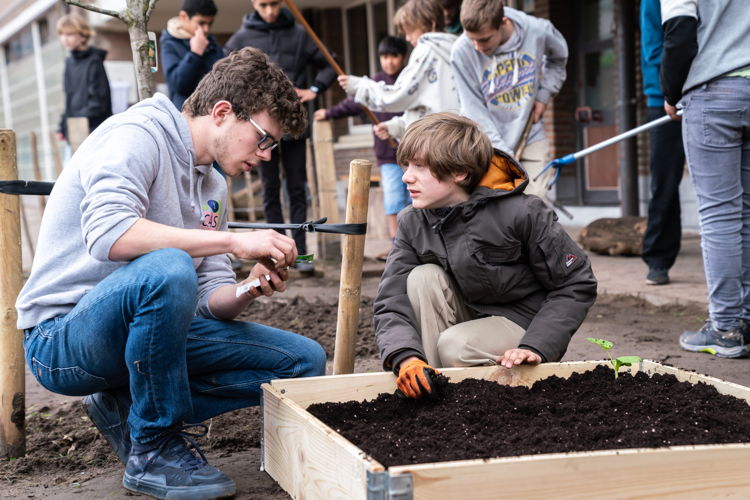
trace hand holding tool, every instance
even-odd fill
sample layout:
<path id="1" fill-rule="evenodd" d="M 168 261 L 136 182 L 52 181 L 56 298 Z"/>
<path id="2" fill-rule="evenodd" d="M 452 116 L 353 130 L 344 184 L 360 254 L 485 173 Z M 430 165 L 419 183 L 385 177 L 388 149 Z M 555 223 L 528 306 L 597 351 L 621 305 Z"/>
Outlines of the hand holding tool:
<path id="1" fill-rule="evenodd" d="M 237 287 L 236 292 L 236 297 L 238 298 L 252 288 L 256 288 L 260 287 L 261 283 L 260 277 L 252 281 L 241 285 Z M 303 255 L 299 255 L 295 261 L 296 263 L 307 262 L 312 262 L 314 258 L 314 254 L 307 254 Z M 267 281 L 271 281 L 271 276 L 268 274 L 263 275 Z"/>

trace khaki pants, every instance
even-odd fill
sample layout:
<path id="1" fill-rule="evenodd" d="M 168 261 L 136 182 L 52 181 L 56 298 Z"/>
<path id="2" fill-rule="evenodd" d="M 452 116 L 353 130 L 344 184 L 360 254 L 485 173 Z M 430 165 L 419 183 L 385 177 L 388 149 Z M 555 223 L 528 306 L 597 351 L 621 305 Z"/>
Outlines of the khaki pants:
<path id="1" fill-rule="evenodd" d="M 527 145 L 522 152 L 521 157 L 519 161 L 526 171 L 529 177 L 529 184 L 523 193 L 535 195 L 546 201 L 549 199 L 549 191 L 546 186 L 551 179 L 555 172 L 554 167 L 548 170 L 536 181 L 532 180 L 549 162 L 549 150 L 547 138 Z"/>
<path id="2" fill-rule="evenodd" d="M 455 284 L 442 268 L 433 264 L 424 264 L 413 269 L 407 278 L 407 293 L 415 314 L 428 364 L 436 368 L 494 364 L 496 358 L 509 349 L 516 348 L 526 330 L 504 317 L 492 316 L 477 319 L 475 313 L 464 306 Z"/>

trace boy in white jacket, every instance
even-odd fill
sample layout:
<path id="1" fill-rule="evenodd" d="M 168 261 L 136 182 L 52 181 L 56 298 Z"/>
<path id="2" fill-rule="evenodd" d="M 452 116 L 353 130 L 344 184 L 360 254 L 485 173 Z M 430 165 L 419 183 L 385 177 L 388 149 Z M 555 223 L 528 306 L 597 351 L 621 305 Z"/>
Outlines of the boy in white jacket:
<path id="1" fill-rule="evenodd" d="M 461 103 L 461 114 L 479 123 L 491 140 L 494 147 L 513 156 L 523 145 L 523 151 L 517 159 L 528 173 L 530 181 L 525 193 L 547 198 L 546 184 L 554 169 L 534 183 L 534 178 L 547 162 L 549 149 L 541 120 L 548 103 L 559 91 L 565 81 L 568 50 L 566 41 L 549 20 L 533 17 L 515 9 L 504 8 L 502 0 L 464 0 L 461 9 L 461 21 L 464 31 L 453 46 L 451 59 Z M 530 118 L 533 122 L 525 143 L 521 145 L 524 130 Z"/>
<path id="2" fill-rule="evenodd" d="M 384 140 L 389 136 L 399 139 L 409 124 L 426 115 L 443 111 L 459 112 L 458 94 L 450 65 L 451 48 L 457 37 L 451 34 L 443 33 L 444 19 L 440 0 L 410 0 L 394 14 L 394 23 L 414 47 L 409 62 L 393 85 L 387 85 L 383 82 L 376 82 L 366 77 L 343 75 L 338 78 L 340 84 L 347 94 L 354 96 L 356 101 L 375 111 L 404 112 L 404 114 L 374 127 L 377 136 Z"/>

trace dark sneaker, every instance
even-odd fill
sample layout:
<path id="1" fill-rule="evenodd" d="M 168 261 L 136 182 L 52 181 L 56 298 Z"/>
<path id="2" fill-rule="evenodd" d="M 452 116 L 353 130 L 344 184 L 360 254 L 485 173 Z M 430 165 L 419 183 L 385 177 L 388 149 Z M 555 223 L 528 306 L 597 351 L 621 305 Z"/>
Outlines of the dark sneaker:
<path id="1" fill-rule="evenodd" d="M 84 397 L 83 402 L 90 419 L 105 438 L 123 464 L 127 463 L 131 447 L 130 432 L 127 420 L 131 403 L 129 390 L 117 390 L 100 392 Z"/>
<path id="2" fill-rule="evenodd" d="M 694 352 L 703 352 L 725 358 L 738 358 L 748 356 L 748 347 L 743 333 L 739 327 L 724 331 L 713 328 L 710 321 L 707 321 L 699 331 L 686 331 L 682 333 L 679 339 L 679 343 L 682 349 Z"/>
<path id="3" fill-rule="evenodd" d="M 649 268 L 646 280 L 646 285 L 664 285 L 669 283 L 670 281 L 668 274 L 668 269 L 654 268 Z"/>
<path id="4" fill-rule="evenodd" d="M 123 479 L 123 486 L 129 490 L 150 495 L 160 499 L 205 500 L 228 497 L 235 494 L 236 486 L 233 480 L 207 463 L 206 458 L 192 438 L 206 435 L 207 427 L 199 425 L 204 431 L 198 435 L 185 432 L 186 427 L 197 427 L 193 425 L 171 431 L 154 441 L 147 444 L 133 443 Z"/>

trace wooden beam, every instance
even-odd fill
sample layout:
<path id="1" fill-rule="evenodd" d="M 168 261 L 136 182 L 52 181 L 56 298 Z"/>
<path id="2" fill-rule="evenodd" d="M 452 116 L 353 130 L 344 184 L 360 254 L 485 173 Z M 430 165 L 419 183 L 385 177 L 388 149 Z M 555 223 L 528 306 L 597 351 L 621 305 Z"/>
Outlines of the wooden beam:
<path id="1" fill-rule="evenodd" d="M 313 121 L 312 125 L 318 190 L 319 196 L 320 217 L 327 217 L 327 222 L 332 224 L 340 222 L 337 198 L 337 180 L 333 147 L 333 134 L 331 121 Z M 339 260 L 341 253 L 340 236 L 333 234 L 318 233 L 318 258 L 326 260 Z"/>
<path id="2" fill-rule="evenodd" d="M 17 316 L 15 303 L 23 282 L 21 256 L 20 211 L 20 201 L 19 196 L 0 194 L 0 208 L 2 229 L 0 233 L 0 252 L 2 267 L 0 271 L 0 457 L 19 457 L 25 455 L 25 434 L 24 430 L 25 408 L 25 383 L 23 337 L 16 327 Z M 14 131 L 0 128 L 0 180 L 17 180 L 16 149 L 16 141 Z"/>
<path id="3" fill-rule="evenodd" d="M 71 149 L 72 153 L 74 153 L 89 134 L 88 118 L 84 117 L 74 117 L 72 118 L 67 118 L 67 139 Z"/>

